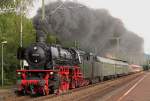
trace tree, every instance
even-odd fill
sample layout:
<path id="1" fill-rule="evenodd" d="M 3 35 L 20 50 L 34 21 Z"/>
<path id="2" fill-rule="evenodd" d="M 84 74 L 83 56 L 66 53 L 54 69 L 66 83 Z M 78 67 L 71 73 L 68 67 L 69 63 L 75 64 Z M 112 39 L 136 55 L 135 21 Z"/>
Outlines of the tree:
<path id="1" fill-rule="evenodd" d="M 20 37 L 20 15 L 16 15 L 15 13 L 6 13 L 4 14 L 0 14 L 0 35 L 0 40 L 7 40 L 7 45 L 5 45 L 4 50 L 4 78 L 9 80 L 11 82 L 15 79 L 16 75 L 15 74 L 16 69 L 20 69 L 19 65 L 19 61 L 18 61 L 16 56 L 17 52 L 17 48 L 19 47 Z M 35 31 L 32 24 L 32 21 L 24 17 L 23 18 L 23 40 L 23 46 L 27 46 L 34 41 L 35 41 Z M 1 66 L 1 61 L 0 64 Z M 1 53 L 1 49 L 0 52 Z M 1 58 L 1 54 L 0 55 Z"/>
<path id="2" fill-rule="evenodd" d="M 20 45 L 20 27 L 21 19 L 22 17 L 23 31 L 23 47 L 27 47 L 28 46 L 32 43 L 35 42 L 35 33 L 36 33 L 32 23 L 32 20 L 26 18 L 26 14 L 27 14 L 29 9 L 33 4 L 34 0 L 0 0 L 0 10 L 4 10 L 4 12 L 0 13 L 0 42 L 4 41 L 2 40 L 7 40 L 7 45 L 5 45 L 4 50 L 4 76 L 5 84 L 9 82 L 6 82 L 6 78 L 10 83 L 13 83 L 15 81 L 16 77 L 16 69 L 20 69 L 19 62 L 17 59 L 16 54 L 17 54 L 17 50 Z M 47 39 L 47 42 L 50 43 L 56 43 L 58 42 L 56 36 L 52 35 L 49 35 Z M 17 12 L 15 12 L 15 10 L 11 12 L 12 11 L 5 11 L 6 8 L 13 8 L 17 9 Z M 1 69 L 0 71 L 0 83 L 1 81 Z M 22 13 L 20 13 L 20 10 L 22 10 Z M 21 1 L 22 1 L 22 7 L 21 5 Z M 1 49 L 0 48 L 0 53 L 1 53 Z M 15 3 L 13 2 L 16 1 Z M 0 64 L 1 66 L 1 61 Z M 1 58 L 1 54 L 0 55 Z"/>
<path id="3" fill-rule="evenodd" d="M 27 14 L 31 8 L 32 8 L 35 1 L 39 1 L 37 0 L 0 0 L 0 13 L 13 12 L 21 13 L 22 11 L 23 14 Z"/>
<path id="4" fill-rule="evenodd" d="M 2 9 L 3 8 L 7 8 L 14 7 L 15 6 L 14 2 L 16 1 L 14 0 L 0 0 L 0 8 Z M 19 0 L 17 0 L 17 1 L 18 1 Z"/>

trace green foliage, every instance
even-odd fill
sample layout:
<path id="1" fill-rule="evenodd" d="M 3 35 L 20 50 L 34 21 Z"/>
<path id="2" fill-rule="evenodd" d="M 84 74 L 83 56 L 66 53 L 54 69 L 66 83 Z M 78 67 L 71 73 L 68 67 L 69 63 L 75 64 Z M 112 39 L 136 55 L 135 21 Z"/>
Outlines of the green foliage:
<path id="1" fill-rule="evenodd" d="M 0 0 L 0 8 L 4 9 L 2 8 L 8 8 L 19 7 L 21 5 L 21 1 L 22 1 L 23 7 L 27 8 L 28 7 L 33 5 L 33 2 L 36 0 Z M 37 0 L 37 1 L 38 1 L 39 0 Z"/>
<path id="2" fill-rule="evenodd" d="M 67 42 L 62 42 L 62 46 L 70 48 L 68 47 L 75 47 L 75 42 L 73 41 L 69 41 Z"/>
<path id="3" fill-rule="evenodd" d="M 54 44 L 52 43 L 56 44 L 56 41 L 57 37 L 53 35 L 48 34 L 46 40 L 47 43 Z"/>
<path id="4" fill-rule="evenodd" d="M 17 50 L 20 45 L 20 22 L 21 16 L 19 15 L 20 13 L 20 7 L 21 7 L 23 18 L 22 16 L 23 28 L 23 47 L 27 47 L 28 46 L 32 43 L 35 42 L 35 29 L 33 28 L 32 21 L 26 18 L 25 15 L 28 11 L 33 5 L 33 2 L 38 1 L 38 0 L 15 0 L 16 1 L 14 4 L 14 0 L 4 0 L 0 0 L 0 10 L 4 11 L 1 13 L 0 14 L 0 47 L 2 41 L 7 40 L 7 44 L 4 47 L 4 84 L 13 84 L 11 83 L 15 82 L 16 76 L 16 69 L 20 69 L 19 62 L 17 59 L 16 54 L 17 56 Z M 52 44 L 53 43 L 59 43 L 58 39 L 53 35 L 48 35 L 47 42 Z M 17 15 L 13 10 L 9 11 L 5 11 L 5 9 L 11 9 L 9 8 L 13 8 L 17 9 Z M 0 68 L 1 66 L 1 47 L 0 49 Z M 0 85 L 1 83 L 1 68 L 0 70 Z M 22 8 L 21 5 L 21 1 L 22 1 Z"/>
<path id="5" fill-rule="evenodd" d="M 60 41 L 56 35 L 51 34 L 47 34 L 46 43 L 53 44 L 61 44 Z"/>
<path id="6" fill-rule="evenodd" d="M 0 8 L 4 8 L 13 7 L 15 6 L 14 1 L 15 0 L 0 0 Z M 17 2 L 19 1 L 17 0 L 16 0 Z"/>
<path id="7" fill-rule="evenodd" d="M 6 13 L 4 14 L 0 14 L 0 42 L 4 41 L 2 40 L 7 40 L 7 44 L 4 47 L 4 78 L 8 81 L 12 81 L 14 80 L 16 76 L 15 75 L 15 70 L 20 68 L 19 65 L 19 61 L 18 61 L 16 56 L 17 52 L 17 48 L 19 47 L 20 43 L 20 15 L 16 15 L 15 13 Z M 23 17 L 23 46 L 28 46 L 30 43 L 35 42 L 35 31 L 32 24 L 32 21 Z M 0 48 L 0 53 L 1 53 L 1 49 Z M 1 61 L 0 64 L 1 66 Z M 0 55 L 1 58 L 1 54 Z M 1 71 L 0 73 L 1 74 Z M 1 78 L 1 75 L 0 76 Z"/>
<path id="8" fill-rule="evenodd" d="M 0 0 L 0 11 L 1 13 L 14 12 L 21 13 L 21 11 L 24 16 L 26 14 L 30 11 L 28 10 L 32 10 L 31 9 L 34 5 L 33 6 L 34 2 L 38 2 L 38 0 Z"/>
<path id="9" fill-rule="evenodd" d="M 145 64 L 144 66 L 143 64 L 143 70 L 146 71 L 150 69 L 150 65 L 149 64 Z"/>

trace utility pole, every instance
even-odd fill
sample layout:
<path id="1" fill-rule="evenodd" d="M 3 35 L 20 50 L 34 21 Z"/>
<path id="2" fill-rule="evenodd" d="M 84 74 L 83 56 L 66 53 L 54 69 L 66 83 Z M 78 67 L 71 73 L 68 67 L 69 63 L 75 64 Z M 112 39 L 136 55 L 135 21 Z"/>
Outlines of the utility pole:
<path id="1" fill-rule="evenodd" d="M 23 45 L 23 41 L 22 43 L 23 39 L 23 30 L 22 32 L 23 28 L 22 21 L 23 14 L 22 16 L 23 11 L 22 4 L 22 0 L 19 2 L 21 3 L 20 8 L 20 17 L 21 15 L 20 22 L 20 47 L 24 46 Z M 22 71 L 23 68 L 23 62 L 24 61 L 20 60 L 20 65 Z"/>
<path id="2" fill-rule="evenodd" d="M 120 53 L 120 38 L 118 37 L 116 37 L 117 45 L 117 53 L 116 57 L 119 58 L 119 53 L 120 55 L 119 51 Z M 117 55 L 118 55 L 118 56 L 117 57 Z"/>
<path id="3" fill-rule="evenodd" d="M 22 42 L 23 44 L 22 39 L 22 0 L 21 1 L 21 5 L 20 12 L 21 16 L 20 29 L 20 45 L 22 48 Z"/>
<path id="4" fill-rule="evenodd" d="M 2 47 L 1 53 L 2 51 L 1 56 L 2 68 L 1 67 L 2 76 L 1 74 L 2 79 L 1 77 L 2 81 L 2 86 L 3 88 L 4 80 L 4 67 L 3 69 L 4 58 L 3 53 L 4 55 L 3 48 L 5 43 L 6 45 L 7 41 L 3 41 L 2 43 L 1 41 L 1 49 Z"/>
<path id="5" fill-rule="evenodd" d="M 74 44 L 74 46 L 77 50 L 77 41 L 75 39 Z"/>
<path id="6" fill-rule="evenodd" d="M 74 43 L 74 47 L 79 50 L 80 45 L 79 47 L 79 41 L 75 40 Z"/>
<path id="7" fill-rule="evenodd" d="M 45 18 L 45 5 L 43 4 L 45 4 L 44 1 L 45 0 L 42 0 L 42 20 L 46 19 Z"/>
<path id="8" fill-rule="evenodd" d="M 2 78 L 2 88 L 3 86 L 3 44 L 1 42 L 2 46 L 2 50 L 0 51 L 2 51 L 1 56 L 2 54 L 1 58 L 2 68 L 2 72 L 1 70 L 2 73 L 1 78 L 2 76 L 1 80 Z"/>

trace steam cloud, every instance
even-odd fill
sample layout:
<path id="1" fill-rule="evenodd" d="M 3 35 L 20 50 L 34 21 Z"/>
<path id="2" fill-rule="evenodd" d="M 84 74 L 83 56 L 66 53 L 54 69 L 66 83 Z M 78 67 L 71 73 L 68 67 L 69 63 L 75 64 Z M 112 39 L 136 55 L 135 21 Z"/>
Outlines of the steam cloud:
<path id="1" fill-rule="evenodd" d="M 39 9 L 38 13 L 33 19 L 34 25 L 37 31 L 37 36 L 40 37 L 38 36 L 46 37 L 46 34 L 55 34 L 59 39 L 62 43 L 70 43 L 75 41 L 76 39 L 79 43 L 81 49 L 88 50 L 92 51 L 101 56 L 105 56 L 108 54 L 112 54 L 110 55 L 116 54 L 117 45 L 119 44 L 118 53 L 120 57 L 125 57 L 134 62 L 135 62 L 139 63 L 140 59 L 136 60 L 135 59 L 140 58 L 143 54 L 143 39 L 136 35 L 132 32 L 128 31 L 124 26 L 121 20 L 116 18 L 112 17 L 107 10 L 103 9 L 97 9 L 97 10 L 89 8 L 88 7 L 81 4 L 79 4 L 71 2 L 64 2 L 63 1 L 64 5 L 55 12 L 54 11 L 62 2 L 55 2 L 48 4 L 45 9 L 46 17 L 44 21 L 41 21 L 41 17 L 42 13 L 41 9 Z M 117 41 L 117 38 L 119 38 L 119 41 Z M 136 58 L 135 57 L 136 54 Z"/>

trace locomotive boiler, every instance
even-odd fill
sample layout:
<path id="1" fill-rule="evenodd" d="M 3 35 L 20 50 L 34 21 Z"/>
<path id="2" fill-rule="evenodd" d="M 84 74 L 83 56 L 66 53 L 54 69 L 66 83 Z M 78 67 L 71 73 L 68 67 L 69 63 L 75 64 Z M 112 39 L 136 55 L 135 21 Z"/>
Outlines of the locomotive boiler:
<path id="1" fill-rule="evenodd" d="M 36 43 L 35 43 L 31 45 L 25 49 L 23 48 L 19 48 L 18 51 L 18 59 L 26 60 L 29 65 L 30 69 L 32 68 L 32 67 L 36 69 L 40 67 L 40 69 L 44 69 L 53 68 L 54 65 L 59 65 L 61 64 L 66 65 L 70 64 L 68 65 L 76 65 L 80 63 L 80 61 L 79 52 L 76 50 L 72 48 L 64 48 L 59 45 L 48 45 L 44 43 L 38 43 L 40 42 Z M 44 68 L 41 68 L 42 67 Z"/>

